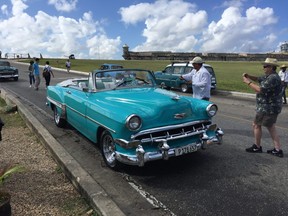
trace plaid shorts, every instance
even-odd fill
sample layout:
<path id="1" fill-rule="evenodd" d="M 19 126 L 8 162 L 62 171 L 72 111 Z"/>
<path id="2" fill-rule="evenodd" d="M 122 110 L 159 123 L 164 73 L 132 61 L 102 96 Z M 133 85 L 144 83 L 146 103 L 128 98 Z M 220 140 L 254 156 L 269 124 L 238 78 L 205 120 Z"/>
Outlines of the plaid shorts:
<path id="1" fill-rule="evenodd" d="M 268 114 L 260 113 L 256 113 L 255 119 L 254 120 L 254 124 L 263 126 L 267 127 L 271 127 L 272 125 L 276 123 L 278 115 L 279 114 Z"/>

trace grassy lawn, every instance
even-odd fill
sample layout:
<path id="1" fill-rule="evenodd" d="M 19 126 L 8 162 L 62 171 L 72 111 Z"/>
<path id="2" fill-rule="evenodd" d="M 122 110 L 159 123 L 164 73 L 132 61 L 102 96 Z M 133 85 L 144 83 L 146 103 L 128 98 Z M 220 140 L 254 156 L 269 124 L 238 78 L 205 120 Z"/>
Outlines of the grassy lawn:
<path id="1" fill-rule="evenodd" d="M 206 62 L 206 63 L 212 65 L 215 71 L 217 79 L 217 90 L 225 90 L 242 92 L 253 93 L 253 91 L 246 85 L 242 82 L 242 74 L 245 72 L 254 75 L 263 75 L 263 71 L 262 67 L 261 62 L 248 62 L 218 61 Z M 71 69 L 74 70 L 89 72 L 100 67 L 101 64 L 106 63 L 112 63 L 119 64 L 127 68 L 138 68 L 147 69 L 155 71 L 163 70 L 167 64 L 172 62 L 169 60 L 100 60 L 78 59 L 71 59 Z M 66 59 L 40 59 L 40 65 L 44 65 L 46 60 L 49 60 L 51 66 L 64 69 L 65 65 Z M 279 62 L 279 65 L 284 64 L 288 64 L 288 60 L 287 62 Z M 29 60 L 20 60 L 25 62 L 29 62 Z M 279 67 L 277 71 L 279 71 Z"/>
<path id="2" fill-rule="evenodd" d="M 19 112 L 6 112 L 6 104 L 5 100 L 0 97 L 0 116 L 4 123 L 5 123 L 5 128 L 14 126 L 21 127 L 26 127 L 26 125 L 24 121 L 23 121 L 21 117 L 18 113 Z"/>

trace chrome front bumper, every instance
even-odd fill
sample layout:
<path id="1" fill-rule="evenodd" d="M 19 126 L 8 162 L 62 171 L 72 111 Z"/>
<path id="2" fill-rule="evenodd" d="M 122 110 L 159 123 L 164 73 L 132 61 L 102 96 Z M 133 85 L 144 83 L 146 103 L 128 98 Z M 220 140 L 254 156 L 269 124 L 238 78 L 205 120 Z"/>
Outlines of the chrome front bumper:
<path id="1" fill-rule="evenodd" d="M 132 165 L 144 166 L 146 162 L 158 160 L 167 160 L 172 157 L 176 156 L 175 152 L 175 148 L 170 148 L 170 147 L 167 143 L 167 139 L 163 139 L 157 141 L 161 144 L 159 144 L 159 148 L 158 151 L 150 152 L 145 152 L 145 151 L 141 144 L 138 145 L 135 151 L 135 155 L 130 155 L 122 153 L 116 151 L 116 159 L 120 162 L 125 164 Z M 205 132 L 202 137 L 199 142 L 200 143 L 195 143 L 197 150 L 201 148 L 204 149 L 209 145 L 214 144 L 222 144 L 222 137 L 224 133 L 219 127 L 215 132 L 215 136 L 212 137 L 208 137 Z"/>
<path id="2" fill-rule="evenodd" d="M 5 78 L 6 79 L 11 78 L 15 78 L 19 77 L 19 74 L 8 74 L 4 75 L 0 74 L 0 78 Z"/>

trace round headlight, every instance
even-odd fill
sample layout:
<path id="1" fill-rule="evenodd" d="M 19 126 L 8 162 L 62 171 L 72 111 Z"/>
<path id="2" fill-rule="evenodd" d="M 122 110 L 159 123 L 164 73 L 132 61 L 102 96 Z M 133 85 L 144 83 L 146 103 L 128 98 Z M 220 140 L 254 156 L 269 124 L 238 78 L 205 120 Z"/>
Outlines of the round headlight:
<path id="1" fill-rule="evenodd" d="M 213 104 L 209 104 L 206 109 L 207 113 L 209 117 L 212 117 L 216 115 L 218 109 L 217 105 Z"/>
<path id="2" fill-rule="evenodd" d="M 142 126 L 142 122 L 140 117 L 134 114 L 133 114 L 129 116 L 126 121 L 126 126 L 129 130 L 133 131 L 137 130 Z"/>

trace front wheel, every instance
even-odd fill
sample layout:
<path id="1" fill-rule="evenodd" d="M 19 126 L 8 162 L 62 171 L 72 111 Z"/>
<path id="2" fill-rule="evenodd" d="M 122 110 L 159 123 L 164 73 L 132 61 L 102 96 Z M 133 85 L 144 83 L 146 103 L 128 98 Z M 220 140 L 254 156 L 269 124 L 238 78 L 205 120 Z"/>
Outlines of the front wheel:
<path id="1" fill-rule="evenodd" d="M 184 83 L 185 84 L 181 84 L 181 87 L 180 85 L 181 90 L 183 93 L 187 93 L 188 91 L 188 85 Z"/>
<path id="2" fill-rule="evenodd" d="M 54 116 L 54 121 L 56 125 L 57 126 L 61 128 L 65 126 L 66 122 L 62 117 L 61 119 L 61 114 L 59 110 L 58 110 L 56 106 L 53 108 Z"/>
<path id="3" fill-rule="evenodd" d="M 110 133 L 106 130 L 102 132 L 100 143 L 101 151 L 103 158 L 108 167 L 115 170 L 120 167 L 118 166 L 120 165 L 119 163 L 116 159 L 116 155 L 115 150 L 116 152 L 114 140 Z"/>

